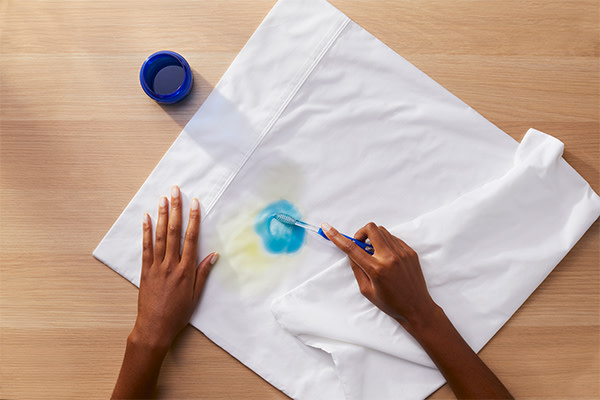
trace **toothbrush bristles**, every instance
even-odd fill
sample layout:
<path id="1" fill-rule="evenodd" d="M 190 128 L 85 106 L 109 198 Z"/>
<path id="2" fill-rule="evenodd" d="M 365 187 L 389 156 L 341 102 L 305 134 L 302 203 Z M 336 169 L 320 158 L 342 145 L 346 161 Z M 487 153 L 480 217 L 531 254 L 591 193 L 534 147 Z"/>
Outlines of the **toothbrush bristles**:
<path id="1" fill-rule="evenodd" d="M 290 225 L 294 225 L 296 223 L 296 219 L 292 217 L 287 214 L 283 213 L 276 213 L 274 216 L 275 219 L 284 224 Z"/>

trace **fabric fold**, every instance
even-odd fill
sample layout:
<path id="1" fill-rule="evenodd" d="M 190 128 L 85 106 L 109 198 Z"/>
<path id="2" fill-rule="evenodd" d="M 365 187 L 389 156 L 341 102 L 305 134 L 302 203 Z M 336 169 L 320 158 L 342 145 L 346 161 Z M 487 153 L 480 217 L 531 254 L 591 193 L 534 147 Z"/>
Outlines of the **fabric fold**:
<path id="1" fill-rule="evenodd" d="M 431 296 L 443 309 L 472 348 L 478 352 L 510 317 L 568 252 L 600 214 L 600 199 L 589 186 L 562 158 L 563 144 L 556 139 L 533 129 L 526 134 L 515 155 L 513 167 L 503 177 L 491 182 L 445 206 L 391 230 L 417 251 Z M 404 386 L 393 380 L 375 385 L 366 394 L 364 382 L 376 382 L 381 371 L 404 367 L 407 361 L 427 367 L 435 366 L 416 341 L 391 318 L 379 310 L 361 295 L 347 260 L 343 260 L 292 291 L 274 300 L 271 308 L 280 325 L 306 344 L 332 353 L 339 376 L 362 376 L 362 380 L 344 378 L 347 398 L 392 398 L 394 393 L 405 393 L 412 386 Z M 376 360 L 377 367 L 364 368 L 357 358 Z M 428 393 L 415 393 L 416 399 Z"/>

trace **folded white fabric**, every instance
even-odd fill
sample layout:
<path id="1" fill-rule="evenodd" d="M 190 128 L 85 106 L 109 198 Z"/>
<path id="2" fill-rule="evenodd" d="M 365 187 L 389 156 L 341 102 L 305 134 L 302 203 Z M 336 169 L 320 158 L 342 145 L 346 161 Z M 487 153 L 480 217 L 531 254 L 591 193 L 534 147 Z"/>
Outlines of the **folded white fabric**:
<path id="1" fill-rule="evenodd" d="M 448 205 L 391 230 L 417 251 L 430 292 L 435 301 L 440 305 L 472 348 L 478 352 L 560 261 L 600 214 L 600 199 L 562 158 L 563 144 L 557 140 L 536 130 L 529 130 L 517 151 L 513 167 L 506 175 L 460 198 Z M 444 381 L 430 371 L 410 365 L 407 361 L 435 368 L 428 356 L 401 326 L 361 296 L 348 261 L 343 260 L 285 295 L 274 300 L 273 311 L 280 324 L 305 343 L 331 353 L 348 399 L 393 399 L 401 393 L 408 398 L 421 398 L 430 393 L 430 388 L 403 382 L 408 371 L 414 369 L 438 382 Z M 406 387 L 412 388 L 414 392 L 407 396 Z"/>
<path id="2" fill-rule="evenodd" d="M 436 370 L 422 366 L 429 363 L 417 347 L 406 344 L 398 354 L 360 340 L 337 354 L 307 345 L 278 324 L 271 311 L 271 303 L 345 258 L 339 250 L 318 236 L 307 236 L 300 251 L 284 255 L 266 252 L 252 225 L 260 211 L 283 198 L 295 206 L 308 222 L 326 221 L 350 234 L 370 220 L 389 226 L 397 226 L 441 207 L 507 174 L 513 165 L 518 143 L 323 0 L 281 0 L 276 4 L 191 121 L 187 125 L 94 252 L 94 256 L 138 286 L 141 266 L 141 221 L 144 211 L 156 216 L 158 198 L 169 193 L 172 184 L 180 185 L 186 209 L 192 196 L 200 199 L 203 215 L 199 257 L 216 250 L 222 254 L 208 281 L 201 304 L 190 322 L 221 347 L 290 396 L 299 399 L 341 399 L 353 396 L 387 378 L 406 383 L 402 390 L 407 396 L 428 394 L 442 383 Z M 384 362 L 395 365 L 371 382 L 357 369 L 341 370 L 359 356 L 369 368 L 378 368 Z M 569 222 L 583 233 L 595 217 L 594 210 L 584 209 Z M 527 287 L 517 292 L 513 286 L 501 289 L 512 292 L 515 304 L 527 297 L 539 281 L 524 274 Z M 445 277 L 443 271 L 430 282 L 441 300 L 453 275 Z M 338 336 L 330 333 L 339 329 L 332 320 L 322 338 Z M 469 343 L 485 343 L 488 334 L 476 335 Z M 280 315 L 282 321 L 297 314 L 288 309 Z M 519 223 L 539 224 L 536 214 Z M 497 328 L 497 318 L 481 322 Z M 552 235 L 566 235 L 563 224 Z M 343 288 L 336 285 L 322 289 L 329 292 Z M 570 193 L 561 193 L 560 199 L 571 199 Z M 337 300 L 322 292 L 322 299 Z M 569 179 L 582 181 L 574 172 Z M 400 334 L 397 341 L 411 341 Z M 553 258 L 543 268 L 552 268 Z M 392 374 L 401 370 L 402 379 Z M 331 349 L 340 342 L 331 340 Z M 295 323 L 285 325 L 293 331 Z M 386 338 L 389 332 L 377 333 Z"/>

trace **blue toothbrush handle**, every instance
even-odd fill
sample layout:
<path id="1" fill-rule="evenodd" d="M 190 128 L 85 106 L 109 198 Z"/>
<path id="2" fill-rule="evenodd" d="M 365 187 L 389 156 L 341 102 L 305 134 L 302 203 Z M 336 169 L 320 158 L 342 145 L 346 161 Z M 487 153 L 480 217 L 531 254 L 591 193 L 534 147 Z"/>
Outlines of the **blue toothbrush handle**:
<path id="1" fill-rule="evenodd" d="M 343 234 L 341 235 L 351 240 L 360 247 L 366 252 L 372 255 L 373 255 L 374 251 L 374 248 L 370 245 L 361 241 L 358 240 L 352 237 Z M 320 227 L 317 233 L 327 240 L 330 240 L 324 233 L 322 229 Z"/>

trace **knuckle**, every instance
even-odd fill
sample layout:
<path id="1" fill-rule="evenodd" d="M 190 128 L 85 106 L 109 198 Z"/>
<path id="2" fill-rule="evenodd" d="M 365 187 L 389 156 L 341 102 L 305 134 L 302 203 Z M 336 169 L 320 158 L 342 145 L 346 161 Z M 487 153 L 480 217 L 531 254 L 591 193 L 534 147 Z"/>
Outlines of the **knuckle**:
<path id="1" fill-rule="evenodd" d="M 185 236 L 185 239 L 184 239 L 186 243 L 194 244 L 197 240 L 198 236 L 198 233 L 193 231 L 192 232 L 188 232 Z"/>
<path id="2" fill-rule="evenodd" d="M 174 224 L 169 224 L 168 229 L 169 233 L 177 233 L 178 229 L 177 229 L 178 227 Z"/>
<path id="3" fill-rule="evenodd" d="M 342 243 L 342 248 L 347 252 L 351 252 L 357 247 L 355 243 L 349 240 L 347 240 Z"/>
<path id="4" fill-rule="evenodd" d="M 369 278 L 370 277 L 372 281 L 379 281 L 383 273 L 384 267 L 383 267 L 379 264 L 374 264 L 369 274 Z"/>
<path id="5" fill-rule="evenodd" d="M 367 228 L 372 230 L 377 228 L 377 225 L 373 222 L 369 222 L 366 226 Z"/>
<path id="6" fill-rule="evenodd" d="M 394 254 L 391 254 L 387 253 L 389 254 L 384 254 L 381 259 L 382 264 L 386 266 L 391 266 L 398 262 L 398 256 Z"/>
<path id="7" fill-rule="evenodd" d="M 186 270 L 185 268 L 175 268 L 175 270 L 176 278 L 180 281 L 187 279 L 187 275 Z"/>
<path id="8" fill-rule="evenodd" d="M 197 235 L 192 234 L 188 234 L 185 236 L 184 243 L 184 247 L 188 248 L 187 247 L 196 245 L 197 241 Z"/>
<path id="9" fill-rule="evenodd" d="M 177 267 L 177 263 L 169 256 L 167 256 L 163 262 L 163 266 L 162 271 L 165 276 L 171 276 L 177 273 L 178 268 Z"/>

